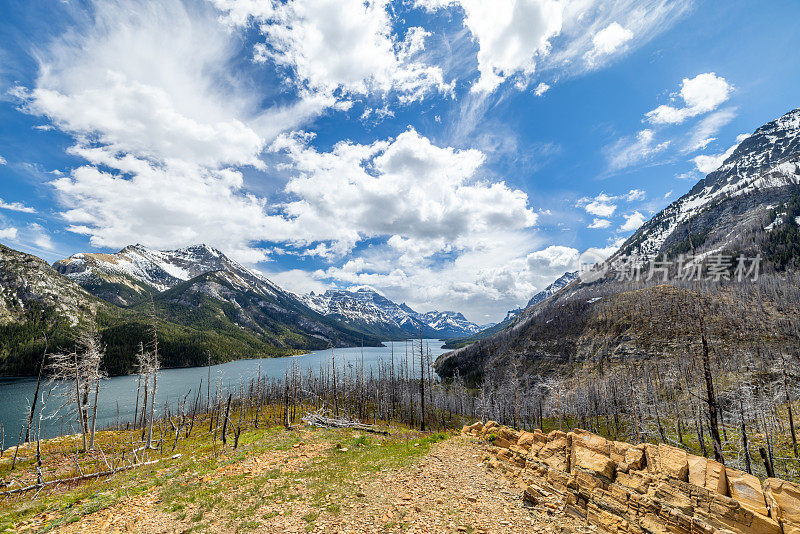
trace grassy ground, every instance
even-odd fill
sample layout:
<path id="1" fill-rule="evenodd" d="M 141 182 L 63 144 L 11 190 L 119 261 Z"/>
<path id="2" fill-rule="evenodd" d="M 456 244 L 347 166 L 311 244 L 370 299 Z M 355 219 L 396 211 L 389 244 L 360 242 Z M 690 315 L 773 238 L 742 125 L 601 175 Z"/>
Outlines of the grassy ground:
<path id="1" fill-rule="evenodd" d="M 164 520 L 176 522 L 191 531 L 224 530 L 245 531 L 257 528 L 260 519 L 252 514 L 271 503 L 278 507 L 266 513 L 291 513 L 293 506 L 302 505 L 304 522 L 312 528 L 319 513 L 336 514 L 341 499 L 358 493 L 358 480 L 372 473 L 407 465 L 427 453 L 431 444 L 446 438 L 446 434 L 422 434 L 402 427 L 392 427 L 390 436 L 375 436 L 352 431 L 304 428 L 286 431 L 281 427 L 260 428 L 242 431 L 237 449 L 233 451 L 231 438 L 226 447 L 207 433 L 208 423 L 199 422 L 197 434 L 178 441 L 174 451 L 169 436 L 165 436 L 164 452 L 152 451 L 151 459 L 160 460 L 156 464 L 77 484 L 46 487 L 38 495 L 35 491 L 0 499 L 0 532 L 36 531 L 47 532 L 79 521 L 85 516 L 130 500 L 151 503 Z M 75 475 L 75 446 L 80 443 L 80 437 L 71 437 L 42 444 L 45 481 Z M 0 465 L 0 479 L 18 478 L 21 484 L 35 480 L 32 449 L 21 449 L 14 472 L 10 472 L 10 456 L 7 451 Z M 104 432 L 98 434 L 98 443 L 108 457 L 117 456 L 140 436 L 131 432 Z M 105 462 L 97 454 L 77 454 L 84 472 L 104 469 Z"/>

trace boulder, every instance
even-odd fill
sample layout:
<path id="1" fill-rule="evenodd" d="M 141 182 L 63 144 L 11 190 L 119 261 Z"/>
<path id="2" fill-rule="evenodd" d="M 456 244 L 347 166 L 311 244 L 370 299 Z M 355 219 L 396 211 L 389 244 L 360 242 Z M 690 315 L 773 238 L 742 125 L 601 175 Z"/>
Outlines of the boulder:
<path id="1" fill-rule="evenodd" d="M 779 479 L 772 478 L 768 478 L 763 485 L 765 497 L 770 511 L 770 515 L 781 522 L 785 534 L 791 533 L 796 534 L 800 533 L 800 485 Z"/>
<path id="2" fill-rule="evenodd" d="M 689 467 L 689 482 L 694 485 L 717 493 L 721 495 L 728 495 L 728 485 L 725 467 L 721 464 L 713 460 L 689 454 L 687 456 Z"/>
<path id="3" fill-rule="evenodd" d="M 497 431 L 497 435 L 501 437 L 510 442 L 516 444 L 520 436 L 519 432 L 513 430 L 507 427 L 502 427 Z"/>
<path id="4" fill-rule="evenodd" d="M 659 474 L 682 481 L 688 481 L 688 476 L 689 470 L 687 453 L 683 450 L 663 444 L 659 444 L 658 448 L 659 470 Z"/>
<path id="5" fill-rule="evenodd" d="M 644 447 L 640 446 L 636 446 L 630 448 L 625 451 L 624 462 L 630 469 L 637 470 L 642 470 L 645 466 L 645 456 Z"/>
<path id="6" fill-rule="evenodd" d="M 573 446 L 572 467 L 586 470 L 598 476 L 601 476 L 610 481 L 614 480 L 616 464 L 610 457 L 594 450 L 580 446 L 576 446 L 573 440 Z"/>
<path id="7" fill-rule="evenodd" d="M 499 435 L 497 435 L 492 442 L 496 447 L 507 449 L 511 447 L 516 442 L 512 442 L 505 438 Z"/>
<path id="8" fill-rule="evenodd" d="M 568 451 L 567 445 L 566 434 L 562 433 L 557 434 L 538 452 L 537 457 L 540 459 L 552 469 L 556 469 L 562 471 L 569 471 L 567 451 Z"/>
<path id="9" fill-rule="evenodd" d="M 480 433 L 483 429 L 483 424 L 479 421 L 474 423 L 468 427 L 470 432 L 475 432 Z"/>
<path id="10" fill-rule="evenodd" d="M 483 426 L 483 432 L 488 432 L 492 430 L 492 429 L 501 426 L 495 421 L 491 421 L 491 420 L 486 422 Z"/>
<path id="11" fill-rule="evenodd" d="M 611 443 L 606 438 L 580 429 L 577 429 L 572 432 L 572 444 L 573 448 L 580 447 L 591 450 L 603 455 L 611 457 Z"/>
<path id="12" fill-rule="evenodd" d="M 524 431 L 519 434 L 520 435 L 517 441 L 517 445 L 521 447 L 526 450 L 530 450 L 534 442 L 534 434 Z"/>
<path id="13" fill-rule="evenodd" d="M 765 497 L 760 480 L 754 476 L 735 469 L 726 468 L 726 475 L 731 497 L 736 500 L 746 509 L 763 516 L 768 516 Z"/>

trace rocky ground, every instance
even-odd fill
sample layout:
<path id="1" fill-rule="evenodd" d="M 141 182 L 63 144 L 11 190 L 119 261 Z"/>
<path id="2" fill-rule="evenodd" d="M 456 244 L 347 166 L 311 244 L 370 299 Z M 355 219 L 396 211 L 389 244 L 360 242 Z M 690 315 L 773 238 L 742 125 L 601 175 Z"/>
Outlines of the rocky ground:
<path id="1" fill-rule="evenodd" d="M 138 532 L 149 533 L 176 532 L 316 532 L 335 533 L 390 532 L 545 533 L 588 532 L 594 530 L 564 514 L 560 500 L 539 495 L 536 505 L 523 503 L 524 484 L 519 473 L 490 461 L 487 444 L 466 436 L 453 436 L 441 441 L 422 437 L 372 438 L 349 432 L 302 429 L 281 437 L 260 453 L 220 462 L 218 467 L 205 471 L 188 467 L 160 474 L 165 480 L 143 492 L 120 500 L 93 512 L 72 518 L 74 522 L 57 526 L 56 532 Z M 60 510 L 40 514 L 19 525 L 20 529 L 41 530 Z"/>

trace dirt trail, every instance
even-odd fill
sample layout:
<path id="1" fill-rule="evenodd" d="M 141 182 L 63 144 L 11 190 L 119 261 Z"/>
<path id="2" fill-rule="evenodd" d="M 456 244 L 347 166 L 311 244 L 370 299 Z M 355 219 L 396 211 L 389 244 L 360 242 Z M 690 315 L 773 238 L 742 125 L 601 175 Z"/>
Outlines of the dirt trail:
<path id="1" fill-rule="evenodd" d="M 247 518 L 251 522 L 247 528 L 257 532 L 290 532 L 359 533 L 370 532 L 448 533 L 453 532 L 482 533 L 515 533 L 524 532 L 547 533 L 588 532 L 594 530 L 564 515 L 557 502 L 541 502 L 534 508 L 524 505 L 522 495 L 525 485 L 513 472 L 489 468 L 483 460 L 488 447 L 468 437 L 458 436 L 433 445 L 429 452 L 412 465 L 396 469 L 388 469 L 353 480 L 359 490 L 335 503 L 340 507 L 334 513 L 311 503 L 311 497 L 300 482 L 293 487 L 302 497 L 287 504 L 264 498 Z M 133 532 L 152 533 L 187 532 L 193 524 L 189 520 L 165 511 L 154 490 L 84 517 L 81 521 L 62 527 L 58 532 L 78 533 L 93 532 Z M 204 477 L 202 483 L 233 474 L 257 477 L 263 470 L 279 468 L 302 476 L 303 466 L 315 460 L 327 444 L 308 442 L 284 451 L 272 451 L 220 469 Z M 238 532 L 241 526 L 222 517 L 214 522 L 213 511 L 204 516 L 210 523 L 200 531 Z"/>

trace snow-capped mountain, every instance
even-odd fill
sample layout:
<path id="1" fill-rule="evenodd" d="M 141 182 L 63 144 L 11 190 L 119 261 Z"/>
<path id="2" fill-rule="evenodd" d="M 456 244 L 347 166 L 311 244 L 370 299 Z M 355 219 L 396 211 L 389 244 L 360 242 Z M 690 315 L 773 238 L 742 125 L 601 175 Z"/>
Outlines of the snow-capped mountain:
<path id="1" fill-rule="evenodd" d="M 765 124 L 741 142 L 720 167 L 703 178 L 691 190 L 650 219 L 628 239 L 603 267 L 627 254 L 646 259 L 661 257 L 662 268 L 677 270 L 676 260 L 679 254 L 695 254 L 702 259 L 716 252 L 736 265 L 736 258 L 760 258 L 760 271 L 742 287 L 723 275 L 717 283 L 708 277 L 702 291 L 714 310 L 715 340 L 726 352 L 751 351 L 750 340 L 743 341 L 738 332 L 751 328 L 770 333 L 779 350 L 797 335 L 782 328 L 787 318 L 799 316 L 796 292 L 800 263 L 800 108 Z M 692 294 L 680 278 L 667 277 L 642 284 L 640 291 L 631 291 L 631 281 L 619 281 L 612 270 L 597 269 L 598 276 L 567 282 L 565 288 L 547 295 L 523 314 L 452 347 L 456 350 L 441 356 L 435 364 L 439 376 L 480 376 L 486 369 L 501 370 L 511 361 L 525 361 L 531 374 L 568 372 L 581 360 L 592 360 L 684 356 L 686 348 L 696 342 L 696 316 L 681 310 Z M 628 305 L 640 306 L 646 302 L 647 313 L 618 313 Z M 750 309 L 772 309 L 759 315 L 745 313 Z M 607 328 L 608 321 L 617 321 L 612 329 Z M 743 315 L 753 322 L 742 322 Z"/>
<path id="2" fill-rule="evenodd" d="M 203 244 L 167 251 L 152 250 L 139 244 L 128 246 L 114 254 L 80 253 L 55 263 L 54 268 L 83 286 L 94 288 L 99 296 L 120 305 L 128 305 L 149 291 L 163 292 L 183 282 L 205 273 L 215 271 L 225 271 L 238 278 L 240 283 L 250 285 L 262 292 L 272 293 L 282 290 L 270 281 L 226 256 L 218 250 Z"/>
<path id="3" fill-rule="evenodd" d="M 238 330 L 246 330 L 272 346 L 298 348 L 325 348 L 331 344 L 338 346 L 379 343 L 377 338 L 325 317 L 307 306 L 297 295 L 281 288 L 260 274 L 247 268 L 216 249 L 203 244 L 174 250 L 161 251 L 134 244 L 113 254 L 81 253 L 55 263 L 55 269 L 77 283 L 92 294 L 116 305 L 145 311 L 152 295 L 161 316 L 188 327 L 232 333 Z"/>
<path id="4" fill-rule="evenodd" d="M 661 253 L 669 252 L 682 242 L 688 242 L 688 221 L 692 220 L 694 239 L 702 238 L 706 250 L 722 248 L 741 238 L 743 228 L 756 222 L 770 209 L 786 201 L 791 195 L 791 187 L 800 184 L 800 107 L 760 127 L 750 136 L 743 140 L 719 168 L 702 179 L 688 192 L 642 226 L 620 249 L 621 254 L 635 254 L 650 259 Z"/>
<path id="5" fill-rule="evenodd" d="M 340 290 L 329 290 L 321 294 L 311 293 L 302 297 L 307 306 L 324 315 L 333 317 L 347 324 L 390 339 L 399 339 L 419 336 L 421 332 L 424 337 L 441 338 L 463 337 L 479 331 L 481 327 L 469 321 L 460 313 L 447 311 L 443 312 L 434 311 L 425 313 L 418 313 L 404 303 L 399 305 L 370 288 L 360 288 L 354 291 Z"/>

